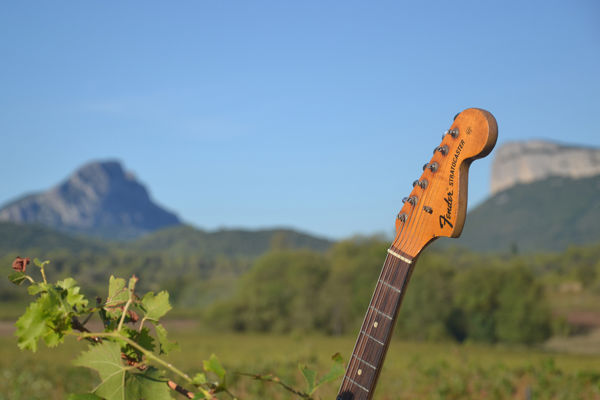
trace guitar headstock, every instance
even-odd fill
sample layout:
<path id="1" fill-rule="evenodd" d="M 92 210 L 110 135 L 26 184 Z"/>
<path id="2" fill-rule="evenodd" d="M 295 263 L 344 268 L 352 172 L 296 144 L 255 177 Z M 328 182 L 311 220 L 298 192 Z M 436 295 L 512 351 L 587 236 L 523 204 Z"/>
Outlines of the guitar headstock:
<path id="1" fill-rule="evenodd" d="M 409 196 L 403 199 L 404 205 L 398 215 L 396 222 L 396 235 L 392 247 L 413 258 L 429 243 L 438 237 L 457 237 L 461 234 L 466 216 L 469 166 L 473 160 L 484 157 L 490 153 L 497 141 L 497 123 L 492 114 L 482 109 L 469 108 L 457 115 L 449 130 L 443 135 L 442 142 L 435 148 L 433 158 L 423 167 L 424 171 L 420 178 L 413 183 L 413 188 Z"/>

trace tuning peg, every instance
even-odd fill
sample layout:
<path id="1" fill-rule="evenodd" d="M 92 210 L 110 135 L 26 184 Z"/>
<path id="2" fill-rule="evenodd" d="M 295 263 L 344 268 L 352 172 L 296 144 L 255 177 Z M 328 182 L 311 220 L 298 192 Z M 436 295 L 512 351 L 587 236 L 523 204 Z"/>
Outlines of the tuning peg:
<path id="1" fill-rule="evenodd" d="M 444 134 L 449 134 L 454 138 L 458 137 L 459 133 L 459 131 L 456 127 L 455 129 L 451 129 L 445 132 L 447 133 Z"/>
<path id="2" fill-rule="evenodd" d="M 429 182 L 425 179 L 421 180 L 415 180 L 413 183 L 413 187 L 418 186 L 424 189 L 427 187 L 428 183 Z"/>
<path id="3" fill-rule="evenodd" d="M 408 203 L 414 206 L 416 203 L 418 199 L 418 197 L 416 196 L 413 196 L 409 197 L 404 197 L 402 200 L 403 203 L 409 202 Z"/>
<path id="4" fill-rule="evenodd" d="M 436 162 L 432 162 L 434 163 L 428 163 L 423 166 L 423 170 L 428 169 L 429 169 L 433 172 L 436 172 L 439 166 L 440 165 Z"/>
<path id="5" fill-rule="evenodd" d="M 435 154 L 436 151 L 441 153 L 442 155 L 446 155 L 448 153 L 449 149 L 447 145 L 442 145 L 444 146 L 439 146 L 434 149 L 433 153 Z"/>
<path id="6" fill-rule="evenodd" d="M 401 221 L 401 222 L 405 222 L 407 218 L 407 214 L 405 213 L 400 213 L 397 215 L 397 219 Z"/>

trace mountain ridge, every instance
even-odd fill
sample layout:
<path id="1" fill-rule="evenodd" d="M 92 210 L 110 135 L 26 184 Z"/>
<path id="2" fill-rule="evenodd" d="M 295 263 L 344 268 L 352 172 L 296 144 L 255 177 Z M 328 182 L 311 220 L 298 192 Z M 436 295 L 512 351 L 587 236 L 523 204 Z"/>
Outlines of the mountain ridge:
<path id="1" fill-rule="evenodd" d="M 8 202 L 0 208 L 0 221 L 12 222 L 20 224 L 35 223 L 68 233 L 79 233 L 106 238 L 131 239 L 166 226 L 181 224 L 177 216 L 154 203 L 144 185 L 137 181 L 133 174 L 124 170 L 120 162 L 115 160 L 92 161 L 77 169 L 67 179 L 45 191 L 29 194 Z"/>

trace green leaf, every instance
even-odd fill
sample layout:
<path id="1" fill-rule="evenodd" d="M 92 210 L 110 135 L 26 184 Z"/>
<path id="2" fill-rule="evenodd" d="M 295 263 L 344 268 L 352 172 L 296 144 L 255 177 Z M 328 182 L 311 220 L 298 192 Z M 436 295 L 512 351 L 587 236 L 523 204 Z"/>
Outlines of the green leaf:
<path id="1" fill-rule="evenodd" d="M 66 300 L 72 307 L 86 308 L 88 304 L 88 300 L 87 299 L 86 300 L 84 295 L 79 293 L 80 289 L 80 287 L 75 287 L 67 289 L 67 293 Z"/>
<path id="2" fill-rule="evenodd" d="M 167 291 L 162 291 L 155 295 L 152 291 L 145 294 L 141 301 L 143 308 L 145 312 L 145 318 L 150 320 L 157 321 L 169 311 L 171 307 L 169 303 L 169 295 Z"/>
<path id="3" fill-rule="evenodd" d="M 68 289 L 76 286 L 77 285 L 76 280 L 70 277 L 63 280 L 57 282 L 57 286 L 58 286 L 64 289 Z"/>
<path id="4" fill-rule="evenodd" d="M 14 271 L 13 273 L 9 274 L 8 278 L 13 284 L 20 285 L 26 280 L 27 280 L 27 275 L 24 273 L 20 271 Z"/>
<path id="5" fill-rule="evenodd" d="M 225 380 L 225 376 L 226 372 L 224 368 L 223 368 L 215 354 L 212 354 L 208 360 L 204 360 L 203 363 L 204 369 L 205 371 L 214 373 L 219 379 L 219 383 L 223 383 Z"/>
<path id="6" fill-rule="evenodd" d="M 75 365 L 86 367 L 97 371 L 102 381 L 94 390 L 94 394 L 106 400 L 168 400 L 172 399 L 165 379 L 161 377 L 159 372 L 156 368 L 150 367 L 141 373 L 137 368 L 124 365 L 121 360 L 121 352 L 120 345 L 113 342 L 105 341 L 101 344 L 90 346 L 90 350 L 81 354 L 79 358 L 75 361 Z"/>
<path id="7" fill-rule="evenodd" d="M 193 384 L 198 385 L 203 385 L 207 383 L 207 379 L 205 374 L 203 373 L 197 373 L 194 377 L 192 381 Z"/>
<path id="8" fill-rule="evenodd" d="M 160 371 L 153 367 L 150 367 L 142 373 L 138 372 L 134 373 L 127 372 L 125 379 L 125 400 L 137 400 L 141 399 L 146 400 L 163 400 L 172 399 L 170 390 L 167 384 L 167 380 L 160 376 Z"/>
<path id="9" fill-rule="evenodd" d="M 66 399 L 69 400 L 102 400 L 104 399 L 93 394 L 72 394 Z"/>
<path id="10" fill-rule="evenodd" d="M 122 331 L 126 336 L 147 350 L 152 351 L 155 349 L 154 339 L 149 333 L 149 328 L 144 328 L 140 331 L 126 327 L 124 327 Z M 142 360 L 142 353 L 138 350 L 128 345 L 124 351 L 128 356 L 138 360 Z"/>
<path id="11" fill-rule="evenodd" d="M 120 345 L 112 342 L 105 341 L 102 343 L 94 346 L 90 346 L 90 350 L 81 354 L 75 361 L 75 365 L 92 369 L 97 371 L 101 378 L 101 382 L 95 389 L 93 393 L 108 400 L 116 399 L 121 400 L 125 398 L 125 390 L 124 388 L 126 368 L 121 361 L 121 354 Z"/>
<path id="12" fill-rule="evenodd" d="M 156 335 L 159 343 L 160 349 L 160 354 L 167 354 L 174 350 L 178 350 L 179 346 L 177 342 L 171 341 L 168 338 L 166 329 L 160 324 L 156 324 L 155 329 Z"/>
<path id="13" fill-rule="evenodd" d="M 317 383 L 317 387 L 325 383 L 331 382 L 339 378 L 344 375 L 345 370 L 342 356 L 338 352 L 331 357 L 334 363 L 330 369 Z"/>
<path id="14" fill-rule="evenodd" d="M 42 268 L 46 265 L 50 263 L 50 261 L 48 260 L 43 261 L 43 262 L 38 259 L 39 258 L 34 258 L 34 264 L 40 268 Z"/>
<path id="15" fill-rule="evenodd" d="M 16 328 L 16 335 L 18 338 L 18 347 L 21 349 L 28 349 L 34 352 L 37 350 L 37 344 L 38 340 L 48 333 L 49 329 L 46 323 L 47 322 L 48 314 L 42 305 L 37 301 L 30 304 L 24 314 L 19 318 L 15 324 Z"/>
<path id="16" fill-rule="evenodd" d="M 118 307 L 122 307 L 128 301 L 129 297 L 129 293 L 124 279 L 111 276 L 109 280 L 109 293 L 104 307 L 110 317 L 118 317 L 122 314 L 122 310 Z"/>
<path id="17" fill-rule="evenodd" d="M 315 391 L 316 387 L 315 383 L 316 379 L 316 371 L 314 370 L 309 369 L 306 365 L 299 365 L 299 368 L 307 384 L 307 386 L 306 393 L 311 394 Z"/>
<path id="18" fill-rule="evenodd" d="M 30 285 L 28 288 L 28 293 L 33 296 L 39 293 L 44 292 L 48 290 L 48 285 L 42 282 L 43 283 L 38 283 Z"/>

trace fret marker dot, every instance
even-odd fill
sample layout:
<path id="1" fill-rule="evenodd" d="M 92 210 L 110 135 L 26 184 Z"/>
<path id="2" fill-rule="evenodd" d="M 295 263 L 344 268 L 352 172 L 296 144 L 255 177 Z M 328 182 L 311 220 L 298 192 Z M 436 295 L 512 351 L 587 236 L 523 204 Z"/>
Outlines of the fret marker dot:
<path id="1" fill-rule="evenodd" d="M 357 372 L 358 375 L 362 375 L 362 369 L 359 369 Z"/>
<path id="2" fill-rule="evenodd" d="M 377 328 L 378 326 L 378 322 L 374 322 L 373 325 L 374 328 Z"/>

